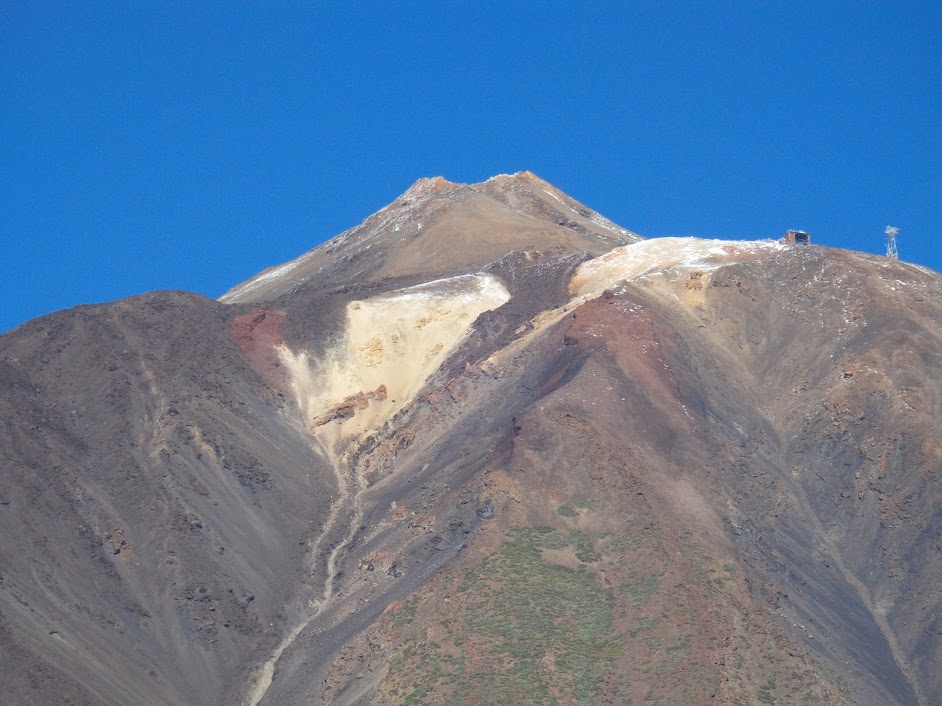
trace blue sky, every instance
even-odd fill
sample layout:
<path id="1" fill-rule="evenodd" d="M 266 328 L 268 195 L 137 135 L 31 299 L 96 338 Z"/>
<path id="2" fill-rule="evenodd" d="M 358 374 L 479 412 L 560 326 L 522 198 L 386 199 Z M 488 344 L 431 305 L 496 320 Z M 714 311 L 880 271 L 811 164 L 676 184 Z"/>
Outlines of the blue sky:
<path id="1" fill-rule="evenodd" d="M 76 3 L 5 0 L 0 13 L 0 331 L 56 309 L 159 289 L 186 289 L 214 297 L 266 267 L 293 258 L 384 206 L 419 177 L 441 175 L 452 181 L 475 182 L 495 174 L 530 169 L 579 200 L 641 235 L 692 235 L 728 238 L 778 237 L 791 226 L 810 230 L 816 243 L 882 253 L 884 226 L 898 225 L 901 259 L 942 270 L 942 2 L 605 2 L 154 2 Z"/>

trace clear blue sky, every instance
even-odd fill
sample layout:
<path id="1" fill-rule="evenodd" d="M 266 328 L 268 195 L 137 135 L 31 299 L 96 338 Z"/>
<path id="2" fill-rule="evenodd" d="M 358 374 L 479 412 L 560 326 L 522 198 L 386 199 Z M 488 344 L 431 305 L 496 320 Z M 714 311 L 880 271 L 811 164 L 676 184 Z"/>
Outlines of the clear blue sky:
<path id="1" fill-rule="evenodd" d="M 789 226 L 810 230 L 816 243 L 882 253 L 884 226 L 898 225 L 901 258 L 942 271 L 942 2 L 918 2 L 382 2 L 46 2 L 7 0 L 0 4 L 0 331 L 51 310 L 165 288 L 189 289 L 214 297 L 264 268 L 289 259 L 362 220 L 425 175 L 472 183 L 498 173 L 529 169 L 620 224 L 647 236 L 674 235 L 732 238 L 779 237 Z"/>

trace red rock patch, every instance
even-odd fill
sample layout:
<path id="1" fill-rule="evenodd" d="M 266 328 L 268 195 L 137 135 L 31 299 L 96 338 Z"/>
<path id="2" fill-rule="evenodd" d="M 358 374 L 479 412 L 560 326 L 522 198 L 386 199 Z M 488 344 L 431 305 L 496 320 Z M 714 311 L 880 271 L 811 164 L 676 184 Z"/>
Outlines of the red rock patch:
<path id="1" fill-rule="evenodd" d="M 284 312 L 265 307 L 261 307 L 234 318 L 231 327 L 231 335 L 239 345 L 243 353 L 257 370 L 267 377 L 273 377 L 279 364 L 274 348 L 283 343 L 282 328 L 285 317 Z"/>

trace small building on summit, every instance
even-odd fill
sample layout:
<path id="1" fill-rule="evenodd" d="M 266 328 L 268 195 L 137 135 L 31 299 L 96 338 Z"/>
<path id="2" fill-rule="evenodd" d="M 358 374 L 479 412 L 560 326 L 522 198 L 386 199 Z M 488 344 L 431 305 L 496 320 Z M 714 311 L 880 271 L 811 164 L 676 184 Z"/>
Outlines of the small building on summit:
<path id="1" fill-rule="evenodd" d="M 781 238 L 779 242 L 787 244 L 803 244 L 805 245 L 810 244 L 811 240 L 810 232 L 798 230 L 788 230 L 784 237 Z"/>

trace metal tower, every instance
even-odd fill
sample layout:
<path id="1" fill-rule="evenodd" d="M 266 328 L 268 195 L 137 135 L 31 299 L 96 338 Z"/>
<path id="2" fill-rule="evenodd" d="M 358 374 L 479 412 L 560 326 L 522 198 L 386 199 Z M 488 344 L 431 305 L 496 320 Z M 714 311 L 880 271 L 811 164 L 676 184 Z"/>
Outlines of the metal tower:
<path id="1" fill-rule="evenodd" d="M 885 233 L 887 237 L 887 246 L 886 257 L 893 260 L 899 260 L 896 242 L 896 238 L 899 231 L 898 227 L 886 226 Z"/>

